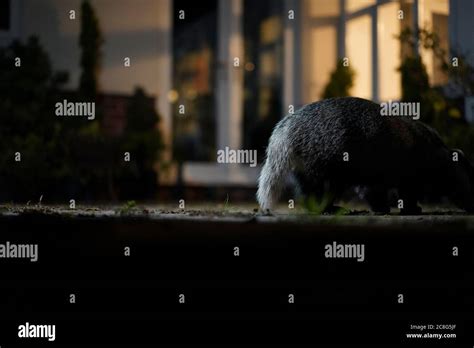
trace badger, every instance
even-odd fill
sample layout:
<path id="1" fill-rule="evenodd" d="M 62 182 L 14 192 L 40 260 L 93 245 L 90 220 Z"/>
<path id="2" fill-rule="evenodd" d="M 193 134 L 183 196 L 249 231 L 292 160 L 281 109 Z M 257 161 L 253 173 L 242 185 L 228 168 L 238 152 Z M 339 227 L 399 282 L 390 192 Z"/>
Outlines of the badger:
<path id="1" fill-rule="evenodd" d="M 396 191 L 402 214 L 418 214 L 422 212 L 417 203 L 426 196 L 448 197 L 452 203 L 469 212 L 474 212 L 474 168 L 461 151 L 448 148 L 435 130 L 420 121 L 401 116 L 382 116 L 380 105 L 368 100 L 352 97 L 341 97 L 328 99 L 306 105 L 279 121 L 273 130 L 266 152 L 266 158 L 258 179 L 257 201 L 264 212 L 271 211 L 277 203 L 289 177 L 293 178 L 295 189 L 305 197 L 329 197 L 326 210 L 330 212 L 335 201 L 350 188 L 364 187 L 364 198 L 374 213 L 389 213 L 388 191 Z"/>

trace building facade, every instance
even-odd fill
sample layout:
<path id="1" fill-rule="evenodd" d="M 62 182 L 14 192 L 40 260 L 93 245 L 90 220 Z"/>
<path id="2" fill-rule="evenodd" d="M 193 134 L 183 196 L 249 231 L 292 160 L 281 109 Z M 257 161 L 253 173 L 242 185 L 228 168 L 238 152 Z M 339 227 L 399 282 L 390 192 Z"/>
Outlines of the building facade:
<path id="1" fill-rule="evenodd" d="M 261 162 L 265 144 L 274 124 L 291 109 L 319 99 L 339 59 L 345 58 L 356 73 L 352 95 L 377 101 L 398 100 L 401 93 L 399 68 L 405 49 L 396 38 L 403 28 L 426 28 L 438 34 L 442 48 L 466 54 L 474 64 L 474 2 L 470 0 L 213 0 L 198 5 L 182 0 L 92 0 L 104 36 L 103 59 L 99 83 L 102 93 L 131 94 L 136 86 L 140 86 L 156 99 L 156 108 L 162 117 L 161 126 L 167 146 L 167 160 L 179 157 L 183 163 L 183 176 L 187 183 L 199 185 L 255 185 L 259 169 L 245 165 L 216 163 L 216 152 L 220 149 L 257 149 Z M 14 39 L 23 40 L 32 35 L 37 35 L 50 56 L 55 70 L 67 70 L 70 74 L 69 89 L 77 88 L 79 76 L 79 62 L 80 0 L 1 0 L 0 45 L 6 45 Z M 420 47 L 418 52 L 422 57 L 432 84 L 440 85 L 447 81 L 431 52 Z M 172 169 L 161 179 L 172 184 L 177 174 Z M 130 67 L 124 67 L 124 58 L 130 58 Z M 71 19 L 71 11 L 75 11 L 76 19 Z"/>

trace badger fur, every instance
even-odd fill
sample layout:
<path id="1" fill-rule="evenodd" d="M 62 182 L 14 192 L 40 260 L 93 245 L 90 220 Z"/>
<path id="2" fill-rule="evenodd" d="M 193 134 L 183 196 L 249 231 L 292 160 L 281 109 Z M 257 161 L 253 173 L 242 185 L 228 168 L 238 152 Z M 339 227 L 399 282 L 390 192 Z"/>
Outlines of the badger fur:
<path id="1" fill-rule="evenodd" d="M 277 203 L 287 181 L 288 176 L 293 175 L 297 183 L 297 189 L 306 196 L 320 197 L 329 194 L 332 204 L 343 192 L 352 187 L 365 187 L 366 198 L 373 211 L 387 213 L 390 209 L 387 197 L 387 191 L 395 189 L 403 203 L 404 213 L 417 213 L 421 211 L 416 202 L 425 196 L 435 194 L 448 197 L 459 207 L 470 212 L 474 211 L 474 172 L 473 167 L 460 151 L 448 149 L 434 129 L 409 117 L 382 116 L 379 104 L 361 98 L 345 97 L 324 100 L 306 105 L 291 115 L 287 115 L 275 126 L 266 151 L 266 159 L 259 177 L 257 199 L 263 211 L 272 209 Z M 458 161 L 453 160 L 453 151 L 458 153 Z"/>

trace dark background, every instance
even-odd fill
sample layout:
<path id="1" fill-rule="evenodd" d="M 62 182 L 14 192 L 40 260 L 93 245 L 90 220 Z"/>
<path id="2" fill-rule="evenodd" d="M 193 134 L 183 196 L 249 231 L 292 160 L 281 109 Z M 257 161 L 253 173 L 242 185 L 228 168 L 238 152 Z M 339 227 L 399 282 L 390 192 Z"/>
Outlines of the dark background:
<path id="1" fill-rule="evenodd" d="M 374 227 L 323 226 L 319 223 L 265 223 L 254 218 L 238 222 L 207 222 L 192 220 L 150 220 L 127 218 L 101 221 L 85 218 L 72 222 L 59 217 L 32 216 L 22 221 L 1 217 L 2 240 L 14 243 L 39 243 L 39 262 L 3 260 L 1 266 L 0 301 L 0 334 L 2 347 L 15 343 L 36 345 L 40 340 L 16 339 L 18 326 L 24 322 L 56 324 L 56 344 L 146 344 L 169 343 L 208 344 L 212 343 L 307 344 L 406 343 L 431 345 L 441 343 L 449 346 L 473 341 L 474 282 L 474 246 L 472 234 L 464 223 L 449 223 L 423 228 L 413 224 L 403 227 Z M 407 341 L 405 334 L 410 332 L 409 324 L 456 324 L 457 339 Z M 324 259 L 324 245 L 333 241 L 340 243 L 364 243 L 366 260 L 362 263 L 352 259 Z M 180 292 L 186 295 L 186 304 L 177 303 Z M 69 304 L 69 293 L 76 293 L 76 304 Z M 288 293 L 295 293 L 295 304 L 288 304 Z M 404 293 L 405 304 L 397 304 L 398 293 Z M 453 245 L 459 246 L 459 257 L 452 257 Z M 131 247 L 131 257 L 123 256 L 125 246 Z M 233 256 L 234 246 L 240 246 L 240 257 Z"/>

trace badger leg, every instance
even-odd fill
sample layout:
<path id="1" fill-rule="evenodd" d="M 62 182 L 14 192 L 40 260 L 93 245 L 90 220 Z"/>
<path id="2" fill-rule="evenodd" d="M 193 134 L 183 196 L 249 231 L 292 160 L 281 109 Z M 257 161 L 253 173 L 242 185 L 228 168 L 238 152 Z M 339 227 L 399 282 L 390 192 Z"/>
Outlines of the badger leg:
<path id="1" fill-rule="evenodd" d="M 403 200 L 403 207 L 400 211 L 400 215 L 418 215 L 422 213 L 422 208 L 417 205 L 418 199 L 418 194 L 416 189 L 414 185 L 410 184 L 404 184 L 406 185 L 401 185 L 398 191 L 399 193 L 399 199 Z"/>
<path id="2" fill-rule="evenodd" d="M 379 185 L 369 187 L 366 195 L 366 199 L 372 211 L 376 213 L 386 214 L 390 213 L 390 207 L 388 203 L 388 190 L 386 187 Z"/>

